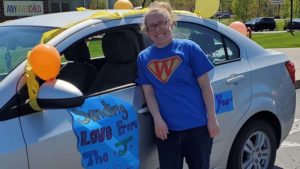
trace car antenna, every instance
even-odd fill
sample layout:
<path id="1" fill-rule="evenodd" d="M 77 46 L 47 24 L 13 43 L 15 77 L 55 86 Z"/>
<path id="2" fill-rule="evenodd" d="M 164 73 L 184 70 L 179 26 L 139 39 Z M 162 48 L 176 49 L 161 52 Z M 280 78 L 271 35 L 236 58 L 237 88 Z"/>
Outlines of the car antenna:
<path id="1" fill-rule="evenodd" d="M 142 4 L 142 7 L 143 9 L 147 0 L 144 0 Z M 154 2 L 154 0 L 151 0 L 151 2 Z"/>

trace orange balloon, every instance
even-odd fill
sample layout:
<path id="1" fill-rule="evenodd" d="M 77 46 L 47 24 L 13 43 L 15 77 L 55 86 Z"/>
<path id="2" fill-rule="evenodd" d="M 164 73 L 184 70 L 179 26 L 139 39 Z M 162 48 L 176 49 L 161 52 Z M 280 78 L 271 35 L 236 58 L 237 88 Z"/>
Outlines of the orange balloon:
<path id="1" fill-rule="evenodd" d="M 229 25 L 229 27 L 237 31 L 246 36 L 247 36 L 247 32 L 248 34 L 247 29 L 247 28 L 244 23 L 237 21 L 234 22 Z"/>
<path id="2" fill-rule="evenodd" d="M 56 48 L 50 45 L 44 44 L 39 44 L 32 49 L 30 54 L 29 57 L 29 63 L 31 66 L 34 73 L 40 78 L 46 81 L 50 80 L 55 79 L 59 72 L 61 64 L 61 58 L 59 53 Z"/>
<path id="3" fill-rule="evenodd" d="M 114 5 L 114 9 L 133 9 L 133 7 L 132 3 L 128 0 L 118 0 Z"/>

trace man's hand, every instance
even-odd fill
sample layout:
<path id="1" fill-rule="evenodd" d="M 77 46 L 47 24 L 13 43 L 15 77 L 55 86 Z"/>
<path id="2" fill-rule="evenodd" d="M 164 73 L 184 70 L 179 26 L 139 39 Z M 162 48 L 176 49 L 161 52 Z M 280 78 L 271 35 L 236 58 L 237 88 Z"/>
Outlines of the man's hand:
<path id="1" fill-rule="evenodd" d="M 168 128 L 165 122 L 161 117 L 156 117 L 158 118 L 154 118 L 155 131 L 156 137 L 160 138 L 161 140 L 165 140 L 167 139 L 167 135 L 169 134 Z"/>
<path id="2" fill-rule="evenodd" d="M 219 133 L 219 125 L 217 119 L 215 115 L 211 116 L 212 117 L 208 116 L 208 123 L 207 125 L 210 137 L 212 138 L 216 137 Z"/>

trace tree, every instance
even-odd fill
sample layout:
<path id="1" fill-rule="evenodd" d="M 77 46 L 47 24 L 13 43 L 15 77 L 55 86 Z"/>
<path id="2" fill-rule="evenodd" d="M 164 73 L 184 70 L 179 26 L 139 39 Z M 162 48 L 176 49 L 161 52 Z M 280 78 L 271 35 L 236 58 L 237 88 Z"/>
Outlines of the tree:
<path id="1" fill-rule="evenodd" d="M 104 9 L 108 6 L 107 5 L 106 1 L 100 0 L 90 0 L 89 5 L 89 9 Z"/>
<path id="2" fill-rule="evenodd" d="M 271 4 L 271 0 L 220 0 L 220 6 L 219 11 L 228 11 L 234 14 L 238 20 L 239 19 L 245 21 L 251 18 L 263 16 L 264 17 L 270 17 L 281 16 L 281 18 L 290 18 L 290 4 L 291 0 L 284 0 L 284 4 L 280 5 L 275 4 Z M 194 12 L 195 4 L 195 0 L 161 0 L 164 1 L 169 1 L 174 9 L 179 10 L 186 10 Z M 300 0 L 293 0 L 293 17 L 300 17 Z M 144 0 L 130 0 L 135 7 L 141 6 Z M 146 7 L 151 1 L 152 0 L 147 0 Z M 97 1 L 99 2 L 104 0 L 90 0 L 95 2 Z"/>
<path id="3" fill-rule="evenodd" d="M 232 0 L 220 0 L 220 9 L 218 10 L 223 11 L 225 11 L 232 12 L 232 6 L 231 8 L 232 4 L 231 6 L 232 2 Z"/>
<path id="4" fill-rule="evenodd" d="M 171 4 L 173 9 L 180 10 L 185 10 L 189 11 L 194 12 L 195 6 L 195 0 L 187 0 L 189 1 L 185 0 L 169 0 L 170 4 Z"/>
<path id="5" fill-rule="evenodd" d="M 289 18 L 291 13 L 290 12 L 291 4 L 291 0 L 284 0 L 283 15 L 284 18 Z M 293 17 L 300 17 L 300 0 L 293 0 Z"/>
<path id="6" fill-rule="evenodd" d="M 254 3 L 252 3 L 256 0 L 232 0 L 232 9 L 237 18 L 237 19 L 241 19 L 244 23 L 248 18 L 252 17 L 250 16 L 252 15 L 250 10 L 252 6 L 253 6 Z M 249 12 L 249 10 L 250 11 L 250 15 Z"/>

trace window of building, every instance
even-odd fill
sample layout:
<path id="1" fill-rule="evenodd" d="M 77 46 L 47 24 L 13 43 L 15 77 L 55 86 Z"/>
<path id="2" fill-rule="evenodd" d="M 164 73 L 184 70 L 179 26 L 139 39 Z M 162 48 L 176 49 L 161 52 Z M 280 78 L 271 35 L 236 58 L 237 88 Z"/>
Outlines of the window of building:
<path id="1" fill-rule="evenodd" d="M 50 11 L 51 13 L 62 12 L 71 11 L 70 7 L 70 3 L 67 3 L 63 2 L 65 3 L 59 2 L 54 2 L 50 3 Z"/>

